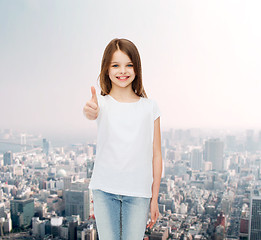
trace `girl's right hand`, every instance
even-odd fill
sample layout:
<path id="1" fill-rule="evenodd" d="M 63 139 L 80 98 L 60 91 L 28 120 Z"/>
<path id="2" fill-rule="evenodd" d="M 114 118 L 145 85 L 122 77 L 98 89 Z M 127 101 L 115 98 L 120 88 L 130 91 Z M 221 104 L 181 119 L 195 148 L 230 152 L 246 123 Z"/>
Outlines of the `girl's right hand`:
<path id="1" fill-rule="evenodd" d="M 98 116 L 100 109 L 98 105 L 98 102 L 95 88 L 92 86 L 91 88 L 92 96 L 91 100 L 87 101 L 86 105 L 84 106 L 83 111 L 84 115 L 90 120 L 95 120 Z"/>

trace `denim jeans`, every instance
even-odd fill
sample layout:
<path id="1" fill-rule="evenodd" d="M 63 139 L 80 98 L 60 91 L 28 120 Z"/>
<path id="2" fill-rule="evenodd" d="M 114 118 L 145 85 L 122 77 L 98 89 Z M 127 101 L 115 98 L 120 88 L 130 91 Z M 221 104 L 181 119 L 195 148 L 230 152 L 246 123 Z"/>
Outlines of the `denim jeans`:
<path id="1" fill-rule="evenodd" d="M 146 228 L 150 207 L 150 198 L 136 197 L 114 194 L 110 193 L 97 189 L 92 189 L 93 197 L 94 216 L 95 216 L 99 239 L 100 240 L 143 240 L 144 235 Z"/>

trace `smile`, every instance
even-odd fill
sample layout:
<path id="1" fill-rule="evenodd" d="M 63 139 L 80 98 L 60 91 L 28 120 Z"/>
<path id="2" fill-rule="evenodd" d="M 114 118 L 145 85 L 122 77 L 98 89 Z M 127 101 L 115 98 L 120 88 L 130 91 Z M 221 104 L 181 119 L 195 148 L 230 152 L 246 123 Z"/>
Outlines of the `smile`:
<path id="1" fill-rule="evenodd" d="M 116 77 L 117 79 L 122 80 L 126 80 L 130 77 L 129 76 L 125 76 L 123 77 Z"/>

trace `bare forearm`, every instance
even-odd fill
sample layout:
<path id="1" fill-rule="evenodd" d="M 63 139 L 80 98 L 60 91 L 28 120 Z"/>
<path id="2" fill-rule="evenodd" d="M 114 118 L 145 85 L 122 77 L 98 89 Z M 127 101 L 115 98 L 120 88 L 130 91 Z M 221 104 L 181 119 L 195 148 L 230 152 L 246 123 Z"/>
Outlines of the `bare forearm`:
<path id="1" fill-rule="evenodd" d="M 162 173 L 162 157 L 160 156 L 153 158 L 153 176 L 152 193 L 152 201 L 157 201 L 158 199 L 158 197 L 160 185 Z"/>

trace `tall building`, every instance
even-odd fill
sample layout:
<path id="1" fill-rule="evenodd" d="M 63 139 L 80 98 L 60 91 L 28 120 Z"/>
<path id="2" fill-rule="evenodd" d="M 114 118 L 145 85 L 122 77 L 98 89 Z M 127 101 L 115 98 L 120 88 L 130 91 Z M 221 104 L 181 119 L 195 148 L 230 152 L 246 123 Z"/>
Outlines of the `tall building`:
<path id="1" fill-rule="evenodd" d="M 240 221 L 239 239 L 242 240 L 247 240 L 248 238 L 248 233 L 249 219 L 247 218 L 241 218 Z"/>
<path id="2" fill-rule="evenodd" d="M 71 184 L 73 181 L 73 176 L 65 176 L 64 178 L 63 176 L 64 189 L 70 189 L 71 188 Z"/>
<path id="3" fill-rule="evenodd" d="M 7 151 L 9 152 L 4 153 L 4 163 L 5 167 L 7 165 L 12 165 L 13 163 L 13 155 L 11 151 Z"/>
<path id="4" fill-rule="evenodd" d="M 49 146 L 50 148 L 49 144 L 50 146 L 49 141 L 47 141 L 44 137 L 43 142 L 43 153 L 45 153 L 47 157 L 49 154 Z"/>
<path id="5" fill-rule="evenodd" d="M 31 221 L 33 216 L 34 216 L 34 199 L 25 199 L 17 198 L 15 199 L 10 201 L 10 205 L 12 224 L 13 222 L 13 228 L 18 227 L 27 227 L 31 225 Z"/>
<path id="6" fill-rule="evenodd" d="M 94 161 L 87 159 L 86 164 L 87 164 L 86 169 L 86 174 L 87 178 L 91 178 L 93 171 L 94 165 Z"/>
<path id="7" fill-rule="evenodd" d="M 27 134 L 23 133 L 20 135 L 21 141 L 20 140 L 21 144 L 21 150 L 22 152 L 26 151 L 26 135 Z"/>
<path id="8" fill-rule="evenodd" d="M 199 149 L 193 149 L 191 153 L 191 168 L 194 170 L 202 170 L 203 168 L 203 154 L 201 150 Z"/>
<path id="9" fill-rule="evenodd" d="M 261 196 L 258 196 L 252 195 L 250 203 L 250 216 L 249 227 L 249 231 L 248 240 L 260 240 L 261 238 Z"/>
<path id="10" fill-rule="evenodd" d="M 261 131 L 259 131 L 258 136 L 258 149 L 261 150 Z"/>
<path id="11" fill-rule="evenodd" d="M 32 220 L 32 232 L 33 236 L 35 236 L 41 239 L 44 239 L 45 233 L 45 228 L 46 222 L 49 220 L 40 220 L 39 217 L 33 217 Z"/>
<path id="12" fill-rule="evenodd" d="M 80 215 L 81 220 L 83 221 L 88 219 L 90 214 L 90 194 L 88 190 L 87 191 L 75 190 L 65 190 L 65 212 L 66 216 L 79 215 Z"/>
<path id="13" fill-rule="evenodd" d="M 250 152 L 254 151 L 255 149 L 254 133 L 254 130 L 250 129 L 246 130 L 246 141 L 245 146 L 246 144 L 246 150 Z"/>
<path id="14" fill-rule="evenodd" d="M 225 225 L 226 219 L 224 214 L 222 211 L 218 214 L 216 224 L 216 226 L 222 225 L 225 229 L 226 223 Z"/>
<path id="15" fill-rule="evenodd" d="M 94 145 L 92 144 L 88 144 L 87 147 L 87 154 L 89 158 L 92 158 L 94 155 Z"/>
<path id="16" fill-rule="evenodd" d="M 220 141 L 220 139 L 216 138 L 214 139 L 210 139 L 205 142 L 205 150 L 204 148 L 205 154 L 205 161 L 210 162 L 212 162 L 212 168 L 213 170 L 222 171 L 224 170 L 224 162 L 223 158 L 224 148 L 224 142 Z"/>

